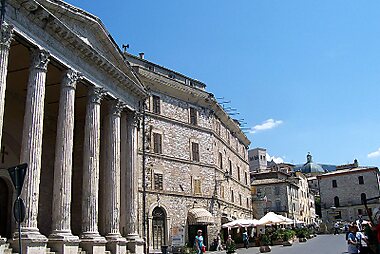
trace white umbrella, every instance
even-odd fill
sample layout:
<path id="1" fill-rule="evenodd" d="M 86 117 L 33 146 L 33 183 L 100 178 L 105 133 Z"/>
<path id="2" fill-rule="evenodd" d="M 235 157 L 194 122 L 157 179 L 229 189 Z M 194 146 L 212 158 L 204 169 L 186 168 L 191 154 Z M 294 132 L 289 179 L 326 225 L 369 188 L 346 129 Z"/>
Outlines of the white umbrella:
<path id="1" fill-rule="evenodd" d="M 286 220 L 283 218 L 279 217 L 279 215 L 274 213 L 275 212 L 268 212 L 265 216 L 261 218 L 258 222 L 259 225 L 273 224 L 277 224 L 284 223 Z"/>
<path id="2" fill-rule="evenodd" d="M 253 227 L 257 225 L 258 225 L 258 220 L 254 219 L 237 219 L 239 220 L 235 220 L 222 225 L 222 228 L 231 228 L 248 227 Z"/>

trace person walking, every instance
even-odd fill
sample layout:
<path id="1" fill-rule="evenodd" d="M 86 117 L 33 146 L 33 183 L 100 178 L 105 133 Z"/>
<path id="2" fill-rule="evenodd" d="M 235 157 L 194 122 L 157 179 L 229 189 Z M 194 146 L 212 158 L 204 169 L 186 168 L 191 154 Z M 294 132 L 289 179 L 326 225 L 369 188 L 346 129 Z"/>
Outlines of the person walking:
<path id="1" fill-rule="evenodd" d="M 217 248 L 215 248 L 219 251 L 223 250 L 222 242 L 221 235 L 222 234 L 218 233 L 216 238 L 217 242 Z"/>
<path id="2" fill-rule="evenodd" d="M 369 245 L 369 241 L 367 236 L 362 231 L 358 231 L 356 234 L 356 236 L 358 243 L 358 252 L 361 254 L 371 254 L 374 253 L 370 250 Z"/>
<path id="3" fill-rule="evenodd" d="M 355 225 L 351 225 L 349 229 L 350 233 L 348 235 L 348 241 L 347 239 L 348 247 L 348 253 L 351 254 L 355 254 L 359 253 L 358 250 L 359 241 L 358 240 L 356 236 L 357 231 L 357 226 Z"/>
<path id="4" fill-rule="evenodd" d="M 197 236 L 195 238 L 195 242 L 194 244 L 197 251 L 197 254 L 202 254 L 202 250 L 204 245 L 203 242 L 202 230 L 198 230 L 197 232 Z"/>
<path id="5" fill-rule="evenodd" d="M 243 240 L 244 246 L 247 250 L 249 246 L 249 239 L 248 232 L 245 230 L 243 233 Z"/>
<path id="6" fill-rule="evenodd" d="M 340 226 L 338 222 L 337 221 L 334 225 L 334 235 L 338 234 L 339 236 L 339 226 Z"/>

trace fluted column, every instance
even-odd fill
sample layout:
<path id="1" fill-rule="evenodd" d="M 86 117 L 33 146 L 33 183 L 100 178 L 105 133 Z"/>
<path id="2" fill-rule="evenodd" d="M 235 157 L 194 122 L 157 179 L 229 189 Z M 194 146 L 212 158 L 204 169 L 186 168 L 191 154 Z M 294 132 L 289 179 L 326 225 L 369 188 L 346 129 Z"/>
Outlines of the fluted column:
<path id="1" fill-rule="evenodd" d="M 7 76 L 8 62 L 10 46 L 12 40 L 13 34 L 13 26 L 9 25 L 4 22 L 1 27 L 0 42 L 0 148 L 1 146 L 2 133 L 3 125 L 4 110 L 5 102 L 6 80 Z"/>
<path id="2" fill-rule="evenodd" d="M 127 210 L 127 227 L 126 234 L 127 239 L 134 239 L 138 237 L 136 226 L 137 220 L 137 193 L 138 189 L 137 184 L 137 148 L 137 135 L 138 119 L 136 113 L 131 113 L 128 115 L 127 126 L 127 138 L 128 142 L 127 151 L 127 159 L 126 186 L 126 192 L 125 194 Z"/>
<path id="3" fill-rule="evenodd" d="M 4 22 L 3 21 L 1 28 L 0 33 L 1 31 L 0 38 L 0 148 L 2 143 L 2 141 L 1 143 L 2 137 L 3 121 L 4 113 L 5 99 L 6 83 L 8 64 L 9 53 L 11 41 L 12 41 L 13 33 L 13 26 L 9 25 Z M 4 237 L 3 239 L 0 234 L 0 246 L 4 241 Z"/>
<path id="4" fill-rule="evenodd" d="M 105 188 L 106 216 L 106 238 L 108 241 L 108 248 L 114 253 L 126 253 L 126 240 L 121 237 L 120 230 L 120 157 L 120 141 L 121 123 L 120 125 L 121 112 L 123 108 L 123 104 L 119 101 L 114 101 L 109 106 L 109 110 L 107 118 L 107 122 L 108 126 L 106 135 L 108 140 L 106 150 L 108 154 L 107 157 L 107 168 L 105 172 L 105 186 L 112 186 L 112 188 Z"/>
<path id="5" fill-rule="evenodd" d="M 93 246 L 99 243 L 105 245 L 105 239 L 99 235 L 98 228 L 98 214 L 99 208 L 98 209 L 99 176 L 99 163 L 100 141 L 100 103 L 104 93 L 101 89 L 93 87 L 89 89 L 85 123 L 84 142 L 83 175 L 82 204 L 82 227 L 81 244 L 88 252 L 93 253 Z"/>
<path id="6" fill-rule="evenodd" d="M 30 66 L 24 117 L 20 162 L 28 164 L 28 168 L 21 197 L 25 201 L 26 211 L 26 216 L 24 221 L 21 226 L 22 237 L 30 239 L 38 239 L 45 242 L 47 238 L 40 234 L 37 227 L 37 223 L 39 200 L 39 192 L 41 165 L 42 147 L 43 122 L 44 116 L 45 87 L 47 68 L 50 54 L 46 50 L 33 49 L 31 57 L 31 66 Z"/>
<path id="7" fill-rule="evenodd" d="M 54 170 L 54 178 L 52 214 L 52 233 L 49 237 L 49 244 L 57 253 L 65 253 L 67 248 L 74 248 L 70 245 L 77 245 L 79 238 L 71 234 L 71 214 L 72 168 L 73 152 L 74 120 L 75 91 L 78 78 L 78 73 L 72 70 L 67 70 L 64 75 L 61 85 L 60 92 L 59 109 L 57 125 L 57 129 Z M 67 243 L 71 247 L 66 247 Z"/>

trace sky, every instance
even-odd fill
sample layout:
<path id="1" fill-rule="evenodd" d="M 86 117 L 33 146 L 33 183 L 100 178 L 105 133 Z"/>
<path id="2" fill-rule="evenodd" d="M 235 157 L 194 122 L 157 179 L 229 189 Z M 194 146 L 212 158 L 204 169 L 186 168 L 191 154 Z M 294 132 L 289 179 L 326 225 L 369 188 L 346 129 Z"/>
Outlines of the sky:
<path id="1" fill-rule="evenodd" d="M 130 44 L 129 52 L 137 56 L 139 52 L 145 52 L 145 59 L 201 81 L 207 85 L 207 89 L 223 102 L 231 102 L 222 105 L 236 109 L 239 114 L 233 116 L 243 120 L 247 137 L 251 140 L 251 148 L 259 147 L 266 148 L 272 158 L 295 164 L 305 163 L 308 151 L 312 154 L 314 162 L 339 165 L 352 162 L 357 158 L 361 166 L 380 166 L 380 14 L 380 1 L 376 0 L 285 0 L 193 0 L 189 1 L 179 0 L 109 0 L 105 1 L 67 0 L 73 5 L 83 9 L 100 18 L 118 45 Z"/>

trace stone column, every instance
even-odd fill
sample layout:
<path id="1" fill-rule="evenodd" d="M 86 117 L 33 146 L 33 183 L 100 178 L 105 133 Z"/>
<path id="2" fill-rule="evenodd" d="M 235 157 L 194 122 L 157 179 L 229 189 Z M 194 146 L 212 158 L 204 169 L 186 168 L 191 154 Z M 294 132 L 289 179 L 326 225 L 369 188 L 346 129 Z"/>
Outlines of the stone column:
<path id="1" fill-rule="evenodd" d="M 22 248 L 29 253 L 40 253 L 46 246 L 47 239 L 38 231 L 37 223 L 39 200 L 39 192 L 41 165 L 42 147 L 43 122 L 44 118 L 45 84 L 46 80 L 47 68 L 50 54 L 46 50 L 33 49 L 31 56 L 31 64 L 30 68 L 25 106 L 20 162 L 28 164 L 23 190 L 20 197 L 25 201 L 26 211 L 25 219 L 21 226 L 23 244 Z"/>
<path id="2" fill-rule="evenodd" d="M 84 143 L 83 174 L 82 203 L 82 225 L 81 246 L 90 254 L 105 251 L 105 238 L 100 236 L 98 229 L 98 209 L 99 173 L 100 132 L 100 103 L 105 91 L 98 88 L 93 87 L 89 89 L 85 123 Z"/>
<path id="3" fill-rule="evenodd" d="M 121 200 L 121 218 L 120 225 L 123 237 L 124 236 L 126 235 L 126 226 L 127 228 L 126 219 L 127 212 L 126 209 L 126 200 L 125 196 L 126 192 L 126 180 L 127 160 L 128 162 L 127 153 L 128 142 L 127 137 L 127 114 L 126 112 L 122 112 L 121 117 L 121 149 L 120 147 L 121 153 L 120 159 L 121 175 L 121 189 L 120 189 L 122 197 Z"/>
<path id="4" fill-rule="evenodd" d="M 2 143 L 1 141 L 2 137 L 3 122 L 4 112 L 5 100 L 6 82 L 8 65 L 8 61 L 10 46 L 12 40 L 13 32 L 13 26 L 6 24 L 4 21 L 1 26 L 0 43 L 0 148 Z M 0 236 L 0 244 L 5 243 L 6 239 Z"/>
<path id="5" fill-rule="evenodd" d="M 113 253 L 122 254 L 126 254 L 126 240 L 121 236 L 120 231 L 120 164 L 120 136 L 121 128 L 120 124 L 121 112 L 124 106 L 118 100 L 109 105 L 109 110 L 107 118 L 107 122 L 108 126 L 106 135 L 108 140 L 106 150 L 108 159 L 105 174 L 105 186 L 113 186 L 105 189 L 106 215 L 106 238 L 108 242 L 107 247 Z"/>
<path id="6" fill-rule="evenodd" d="M 139 122 L 136 113 L 128 113 L 127 128 L 127 139 L 128 143 L 127 150 L 127 154 L 128 162 L 127 160 L 126 183 L 126 191 L 125 195 L 126 203 L 126 211 L 127 209 L 126 219 L 127 225 L 126 236 L 128 243 L 128 249 L 133 253 L 143 253 L 144 251 L 143 244 L 144 246 L 143 240 L 138 236 L 136 224 L 138 220 L 137 215 L 138 189 L 137 172 L 138 146 L 137 141 L 138 135 L 137 131 Z"/>
<path id="7" fill-rule="evenodd" d="M 78 73 L 72 70 L 69 70 L 65 72 L 61 85 L 57 126 L 56 146 L 55 153 L 54 176 L 52 215 L 52 233 L 49 237 L 49 246 L 56 252 L 62 254 L 71 253 L 78 253 L 79 237 L 71 235 L 71 208 L 72 174 L 73 141 L 74 131 L 74 110 L 76 83 L 78 79 Z"/>

